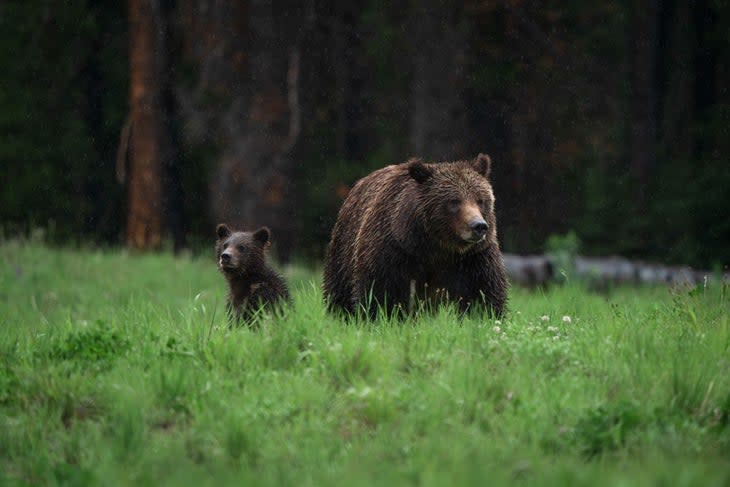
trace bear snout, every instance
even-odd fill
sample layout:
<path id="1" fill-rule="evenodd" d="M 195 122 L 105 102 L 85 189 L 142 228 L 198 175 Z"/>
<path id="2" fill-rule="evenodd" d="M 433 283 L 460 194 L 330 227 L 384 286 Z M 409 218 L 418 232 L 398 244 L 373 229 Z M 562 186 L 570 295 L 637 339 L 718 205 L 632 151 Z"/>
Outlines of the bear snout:
<path id="1" fill-rule="evenodd" d="M 480 218 L 475 218 L 469 222 L 469 227 L 474 235 L 480 239 L 484 237 L 488 229 L 488 225 L 484 219 Z"/>
<path id="2" fill-rule="evenodd" d="M 486 237 L 488 230 L 488 225 L 484 219 L 480 217 L 474 218 L 468 222 L 465 229 L 460 234 L 462 240 L 470 244 L 481 242 Z"/>
<path id="3" fill-rule="evenodd" d="M 219 263 L 220 267 L 225 268 L 233 267 L 232 266 L 232 255 L 228 252 L 223 252 L 220 256 Z"/>
<path id="4" fill-rule="evenodd" d="M 479 207 L 473 203 L 469 203 L 462 206 L 457 225 L 459 237 L 464 241 L 470 244 L 482 241 L 486 237 L 489 227 L 482 214 Z"/>

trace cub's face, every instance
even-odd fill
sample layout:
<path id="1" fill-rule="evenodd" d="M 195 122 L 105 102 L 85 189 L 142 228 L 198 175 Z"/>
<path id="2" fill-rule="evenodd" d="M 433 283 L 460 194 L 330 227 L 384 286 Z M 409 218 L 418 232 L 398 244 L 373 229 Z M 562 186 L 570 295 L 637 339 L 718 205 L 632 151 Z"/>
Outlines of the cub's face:
<path id="1" fill-rule="evenodd" d="M 491 162 L 488 156 L 481 154 L 473 160 L 448 163 L 425 164 L 417 161 L 409 164 L 409 175 L 418 183 L 419 193 L 419 203 L 423 209 L 421 213 L 427 232 L 444 247 L 461 252 L 496 241 L 496 220 L 494 214 L 494 195 L 488 178 L 491 166 Z"/>
<path id="2" fill-rule="evenodd" d="M 270 231 L 265 226 L 253 232 L 233 231 L 225 224 L 218 224 L 216 231 L 218 239 L 216 243 L 216 256 L 218 269 L 225 274 L 242 274 L 264 263 L 265 252 L 270 244 Z"/>

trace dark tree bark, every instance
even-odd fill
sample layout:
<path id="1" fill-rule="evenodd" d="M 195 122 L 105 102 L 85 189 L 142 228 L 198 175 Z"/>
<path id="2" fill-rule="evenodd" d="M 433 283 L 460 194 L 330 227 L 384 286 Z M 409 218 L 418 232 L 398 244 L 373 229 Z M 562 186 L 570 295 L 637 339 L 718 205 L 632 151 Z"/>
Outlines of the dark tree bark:
<path id="1" fill-rule="evenodd" d="M 409 145 L 413 155 L 431 160 L 454 160 L 468 157 L 465 97 L 465 72 L 467 39 L 461 8 L 452 2 L 426 1 L 412 3 L 409 22 L 408 39 L 413 65 L 410 100 L 410 116 Z"/>
<path id="2" fill-rule="evenodd" d="M 131 129 L 129 144 L 128 201 L 127 246 L 137 249 L 159 249 L 162 241 L 162 219 L 163 189 L 162 184 L 165 137 L 163 122 L 161 93 L 164 46 L 160 34 L 162 18 L 159 3 L 155 0 L 129 0 L 130 76 L 130 107 Z"/>
<path id="3" fill-rule="evenodd" d="M 510 2 L 505 10 L 503 24 L 505 44 L 504 48 L 506 61 L 514 71 L 515 80 L 505 89 L 508 102 L 508 114 L 506 123 L 508 128 L 508 159 L 505 163 L 510 164 L 511 174 L 505 203 L 508 207 L 503 227 L 511 228 L 511 242 L 516 248 L 529 249 L 534 246 L 533 233 L 547 227 L 551 211 L 551 201 L 544 196 L 548 193 L 551 175 L 546 163 L 549 149 L 542 140 L 550 128 L 549 121 L 539 117 L 545 117 L 543 100 L 549 93 L 545 81 L 537 67 L 537 61 L 549 46 L 545 44 L 545 34 L 539 27 L 538 19 L 539 8 L 536 1 L 526 2 Z"/>
<path id="4" fill-rule="evenodd" d="M 170 62 L 173 46 L 171 31 L 168 27 L 176 4 L 175 0 L 129 0 L 130 51 L 130 113 L 128 130 L 122 145 L 128 145 L 119 155 L 128 157 L 128 201 L 127 246 L 140 249 L 155 249 L 161 246 L 163 234 L 169 231 L 172 238 L 174 251 L 177 252 L 186 246 L 185 233 L 184 203 L 181 167 L 182 161 L 177 133 L 177 103 L 173 87 L 173 71 Z"/>
<path id="5" fill-rule="evenodd" d="M 90 40 L 90 48 L 86 59 L 80 73 L 79 80 L 83 88 L 84 97 L 81 112 L 88 131 L 92 139 L 96 157 L 100 164 L 108 165 L 112 159 L 104 160 L 105 153 L 103 127 L 105 116 L 103 103 L 104 81 L 100 66 L 101 60 L 102 32 L 97 32 Z M 103 187 L 97 180 L 94 174 L 89 174 L 85 180 L 77 182 L 79 191 L 83 191 L 93 203 L 84 223 L 84 232 L 99 231 L 99 227 L 105 223 L 102 217 L 111 203 Z M 98 1 L 89 1 L 89 7 L 94 13 L 94 20 L 101 23 L 98 11 Z"/>
<path id="6" fill-rule="evenodd" d="M 694 89 L 695 113 L 699 123 L 707 123 L 708 111 L 715 103 L 718 92 L 716 82 L 718 53 L 717 42 L 711 37 L 717 35 L 717 14 L 708 0 L 701 0 L 695 3 L 693 10 L 694 29 L 695 35 L 694 66 L 695 78 Z M 695 158 L 700 159 L 704 156 L 706 151 L 710 150 L 709 138 L 698 136 L 695 140 L 694 154 Z"/>
<path id="7" fill-rule="evenodd" d="M 278 255 L 283 260 L 288 259 L 295 241 L 295 220 L 291 214 L 291 195 L 294 191 L 292 174 L 294 169 L 293 152 L 299 139 L 301 127 L 301 108 L 299 99 L 301 67 L 300 36 L 306 25 L 301 25 L 306 13 L 300 5 L 280 4 L 266 0 L 253 0 L 247 4 L 247 61 L 244 79 L 239 79 L 232 105 L 234 118 L 223 121 L 229 137 L 213 182 L 212 191 L 213 213 L 216 220 L 229 222 L 235 226 L 251 229 L 265 224 L 272 229 Z"/>
<path id="8" fill-rule="evenodd" d="M 636 202 L 639 212 L 645 213 L 647 204 L 647 190 L 652 170 L 656 162 L 658 102 L 658 53 L 660 12 L 662 0 L 641 0 L 633 4 L 633 16 L 630 27 L 629 64 L 630 87 L 629 110 L 628 160 L 636 187 Z"/>
<path id="9" fill-rule="evenodd" d="M 694 147 L 695 132 L 687 120 L 693 120 L 695 116 L 694 96 L 693 92 L 694 84 L 694 27 L 692 23 L 693 6 L 685 2 L 673 2 L 672 8 L 666 7 L 663 17 L 664 29 L 666 33 L 667 43 L 661 51 L 663 55 L 660 61 L 661 68 L 660 72 L 661 78 L 660 83 L 664 88 L 659 104 L 659 144 L 666 158 L 678 160 L 691 158 Z"/>
<path id="10" fill-rule="evenodd" d="M 163 133 L 165 137 L 163 179 L 164 199 L 164 225 L 168 229 L 172 238 L 174 252 L 177 253 L 187 247 L 187 241 L 186 237 L 187 229 L 184 204 L 185 198 L 182 169 L 183 160 L 180 150 L 178 119 L 178 107 L 174 94 L 170 85 L 166 85 L 163 95 L 164 117 L 164 124 Z"/>
<path id="11" fill-rule="evenodd" d="M 183 159 L 181 151 L 178 102 L 174 88 L 174 68 L 172 60 L 179 58 L 178 39 L 172 28 L 177 0 L 159 0 L 161 8 L 161 24 L 159 28 L 160 43 L 163 50 L 159 60 L 162 65 L 161 94 L 161 114 L 163 127 L 162 136 L 164 165 L 162 174 L 163 182 L 163 224 L 169 231 L 172 239 L 174 252 L 177 253 L 187 246 L 186 234 L 187 230 L 186 219 L 184 204 L 185 199 L 182 169 Z"/>
<path id="12" fill-rule="evenodd" d="M 332 63 L 335 75 L 335 94 L 336 124 L 335 147 L 336 153 L 339 158 L 344 159 L 348 156 L 347 151 L 348 120 L 346 103 L 350 94 L 350 63 L 348 57 L 349 36 L 351 25 L 348 21 L 345 2 L 335 2 L 335 13 L 332 25 L 334 45 Z"/>

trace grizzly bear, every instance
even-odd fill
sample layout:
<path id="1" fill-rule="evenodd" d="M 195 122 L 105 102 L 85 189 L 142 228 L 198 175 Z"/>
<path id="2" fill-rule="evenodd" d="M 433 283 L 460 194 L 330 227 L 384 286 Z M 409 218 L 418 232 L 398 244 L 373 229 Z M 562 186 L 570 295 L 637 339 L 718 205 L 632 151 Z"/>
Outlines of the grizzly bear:
<path id="1" fill-rule="evenodd" d="M 372 318 L 380 307 L 390 314 L 399 314 L 443 302 L 454 302 L 462 311 L 482 307 L 495 316 L 501 316 L 505 308 L 508 286 L 506 273 L 498 242 L 494 206 L 495 199 L 489 179 L 491 160 L 487 155 L 480 154 L 472 161 L 425 163 L 418 159 L 380 169 L 358 181 L 348 195 L 339 212 L 326 253 L 324 277 L 324 293 L 330 310 L 340 310 L 351 313 L 363 306 Z"/>
<path id="2" fill-rule="evenodd" d="M 216 255 L 218 268 L 224 275 L 229 287 L 227 310 L 231 321 L 241 321 L 250 322 L 260 309 L 290 301 L 288 288 L 284 280 L 266 264 L 266 252 L 270 245 L 271 235 L 269 228 L 263 227 L 253 232 L 233 231 L 225 224 L 218 224 L 216 231 L 218 239 L 216 243 Z"/>

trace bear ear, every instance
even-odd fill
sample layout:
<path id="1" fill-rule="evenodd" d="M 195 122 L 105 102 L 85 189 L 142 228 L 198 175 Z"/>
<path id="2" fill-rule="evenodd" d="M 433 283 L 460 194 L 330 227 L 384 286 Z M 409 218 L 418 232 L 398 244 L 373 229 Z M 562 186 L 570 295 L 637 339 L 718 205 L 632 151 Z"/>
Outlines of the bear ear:
<path id="1" fill-rule="evenodd" d="M 485 154 L 481 153 L 471 162 L 472 168 L 477 172 L 486 178 L 488 178 L 490 174 L 491 168 L 491 160 L 489 156 Z"/>
<path id="2" fill-rule="evenodd" d="M 421 184 L 427 181 L 433 174 L 431 169 L 426 166 L 423 162 L 419 161 L 414 161 L 409 164 L 408 169 L 409 175 L 417 182 Z"/>
<path id="3" fill-rule="evenodd" d="M 222 223 L 216 226 L 216 233 L 219 239 L 223 239 L 226 238 L 232 233 L 230 229 L 226 224 Z"/>
<path id="4" fill-rule="evenodd" d="M 262 227 L 253 233 L 253 240 L 257 243 L 262 247 L 267 247 L 270 242 L 271 234 L 270 230 L 266 227 Z"/>

